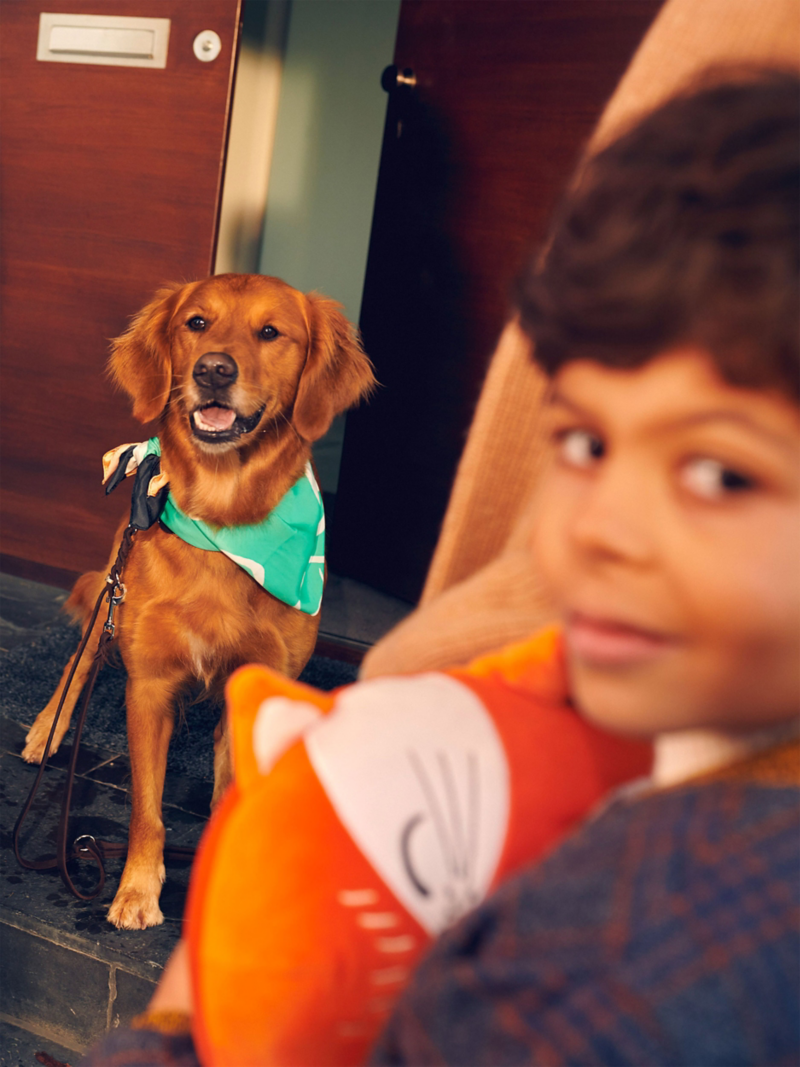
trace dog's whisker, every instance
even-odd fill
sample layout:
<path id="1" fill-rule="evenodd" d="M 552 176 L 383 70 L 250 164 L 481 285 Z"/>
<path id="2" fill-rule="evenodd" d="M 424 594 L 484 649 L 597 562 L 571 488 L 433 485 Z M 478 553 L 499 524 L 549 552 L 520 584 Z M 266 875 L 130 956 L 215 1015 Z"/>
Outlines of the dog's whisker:
<path id="1" fill-rule="evenodd" d="M 293 422 L 288 417 L 284 411 L 280 411 L 274 420 L 276 424 L 278 419 L 283 420 L 293 433 L 298 440 L 302 440 Z"/>

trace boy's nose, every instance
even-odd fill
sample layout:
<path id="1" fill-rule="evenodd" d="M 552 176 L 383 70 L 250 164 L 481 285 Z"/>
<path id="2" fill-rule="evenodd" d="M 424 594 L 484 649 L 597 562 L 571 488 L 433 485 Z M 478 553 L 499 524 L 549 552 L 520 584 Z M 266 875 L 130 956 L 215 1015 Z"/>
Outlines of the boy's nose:
<path id="1" fill-rule="evenodd" d="M 574 517 L 571 533 L 573 541 L 582 551 L 594 557 L 641 565 L 649 563 L 653 556 L 658 518 L 651 483 L 645 478 L 637 477 L 636 472 L 607 460 L 603 473 L 597 475 L 590 488 L 582 497 L 581 504 Z"/>

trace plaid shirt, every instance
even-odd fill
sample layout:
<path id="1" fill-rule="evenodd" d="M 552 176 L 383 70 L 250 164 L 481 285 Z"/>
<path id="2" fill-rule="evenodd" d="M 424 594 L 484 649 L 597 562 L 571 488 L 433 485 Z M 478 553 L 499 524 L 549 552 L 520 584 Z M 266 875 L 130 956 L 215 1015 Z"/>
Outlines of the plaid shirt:
<path id="1" fill-rule="evenodd" d="M 514 879 L 437 942 L 401 1000 L 371 1059 L 372 1064 L 448 1064 L 463 1067 L 514 1065 L 685 1065 L 699 1067 L 800 1063 L 800 788 L 731 780 L 693 784 L 612 805 L 541 864 Z"/>

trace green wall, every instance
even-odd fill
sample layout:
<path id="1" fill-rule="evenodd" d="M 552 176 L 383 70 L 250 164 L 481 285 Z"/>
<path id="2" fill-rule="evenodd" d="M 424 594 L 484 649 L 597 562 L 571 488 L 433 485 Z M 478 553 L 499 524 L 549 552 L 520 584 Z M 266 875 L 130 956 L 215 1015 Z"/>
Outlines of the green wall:
<path id="1" fill-rule="evenodd" d="M 280 104 L 268 194 L 260 272 L 278 275 L 302 290 L 318 289 L 343 303 L 351 320 L 358 321 L 387 99 L 379 84 L 383 68 L 392 62 L 400 0 L 293 0 L 290 12 Z"/>
<path id="2" fill-rule="evenodd" d="M 387 99 L 380 85 L 381 72 L 392 62 L 401 0 L 291 0 L 279 109 L 267 199 L 259 272 L 280 277 L 303 291 L 318 290 L 342 303 L 351 322 L 359 319 Z M 323 490 L 335 493 L 345 421 L 340 417 L 326 437 L 315 445 L 314 454 Z"/>

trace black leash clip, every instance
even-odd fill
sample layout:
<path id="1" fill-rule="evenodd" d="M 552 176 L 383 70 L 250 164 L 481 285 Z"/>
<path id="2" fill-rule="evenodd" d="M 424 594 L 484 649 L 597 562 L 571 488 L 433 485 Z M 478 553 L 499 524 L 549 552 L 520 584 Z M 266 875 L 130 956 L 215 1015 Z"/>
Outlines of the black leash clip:
<path id="1" fill-rule="evenodd" d="M 115 630 L 114 615 L 117 607 L 124 602 L 127 591 L 125 585 L 118 581 L 112 582 L 110 576 L 106 580 L 113 586 L 108 592 L 108 602 L 109 604 L 108 615 L 103 627 L 103 632 L 109 634 L 112 639 L 115 635 Z M 119 589 L 119 593 L 114 591 Z"/>

